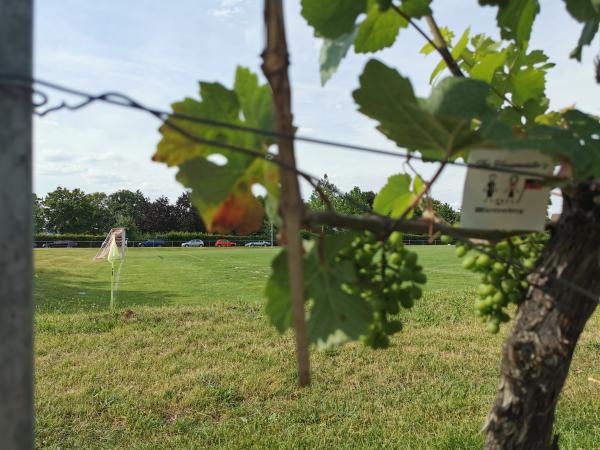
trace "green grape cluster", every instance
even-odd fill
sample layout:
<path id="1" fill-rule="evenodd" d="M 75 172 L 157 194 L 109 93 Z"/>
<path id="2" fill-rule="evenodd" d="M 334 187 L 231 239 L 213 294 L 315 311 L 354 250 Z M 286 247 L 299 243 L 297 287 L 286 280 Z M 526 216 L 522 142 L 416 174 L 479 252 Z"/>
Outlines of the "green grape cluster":
<path id="1" fill-rule="evenodd" d="M 475 303 L 475 312 L 487 325 L 488 332 L 497 333 L 501 323 L 509 321 L 510 317 L 506 310 L 509 304 L 518 304 L 524 297 L 529 285 L 527 277 L 534 268 L 544 246 L 547 236 L 541 232 L 523 237 L 515 237 L 504 240 L 492 245 L 480 247 L 484 252 L 480 251 L 465 243 L 456 243 L 456 255 L 462 259 L 463 268 L 481 274 L 480 283 L 478 287 L 478 298 Z M 442 242 L 450 242 L 451 238 L 444 236 Z M 501 258 L 495 259 L 489 255 L 497 255 Z M 519 262 L 519 266 L 510 262 Z"/>
<path id="2" fill-rule="evenodd" d="M 361 336 L 361 340 L 364 344 L 373 348 L 388 348 L 390 341 L 389 337 L 402 329 L 402 324 L 399 320 L 391 318 L 400 312 L 400 307 L 411 308 L 416 300 L 422 296 L 422 285 L 427 282 L 427 278 L 418 262 L 417 254 L 405 248 L 402 242 L 402 235 L 394 231 L 386 241 L 379 241 L 370 233 L 365 233 L 354 239 L 350 248 L 340 254 L 340 258 L 352 261 L 357 274 L 355 283 L 341 286 L 347 293 L 361 297 L 373 307 L 373 318 L 366 335 Z"/>

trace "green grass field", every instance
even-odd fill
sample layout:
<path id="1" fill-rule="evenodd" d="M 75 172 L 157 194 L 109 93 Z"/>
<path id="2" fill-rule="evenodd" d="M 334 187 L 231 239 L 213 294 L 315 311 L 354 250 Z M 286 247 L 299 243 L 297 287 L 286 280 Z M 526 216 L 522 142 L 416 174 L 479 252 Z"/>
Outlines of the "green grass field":
<path id="1" fill-rule="evenodd" d="M 305 390 L 296 387 L 292 334 L 281 336 L 268 324 L 263 311 L 263 288 L 270 271 L 269 263 L 276 249 L 130 249 L 122 272 L 117 314 L 108 312 L 110 265 L 91 261 L 96 249 L 35 249 L 37 447 L 58 449 L 83 448 L 187 449 L 212 447 L 235 448 L 478 448 L 484 442 L 480 430 L 496 390 L 503 329 L 499 335 L 489 335 L 471 312 L 476 278 L 459 267 L 452 247 L 415 247 L 430 278 L 424 297 L 410 312 L 403 312 L 405 330 L 394 338 L 390 350 L 378 351 L 351 344 L 312 356 L 313 386 Z M 588 377 L 600 378 L 600 317 L 596 312 L 581 339 L 558 410 L 557 427 L 562 448 L 600 449 L 600 386 L 589 382 Z"/>

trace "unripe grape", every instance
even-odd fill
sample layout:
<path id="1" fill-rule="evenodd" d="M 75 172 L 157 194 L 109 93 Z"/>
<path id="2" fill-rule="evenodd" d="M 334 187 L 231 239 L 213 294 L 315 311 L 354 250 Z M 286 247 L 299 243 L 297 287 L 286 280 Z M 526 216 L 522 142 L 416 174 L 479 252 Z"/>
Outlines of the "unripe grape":
<path id="1" fill-rule="evenodd" d="M 498 252 L 504 252 L 508 250 L 509 249 L 509 245 L 507 241 L 499 241 L 495 246 L 495 250 Z"/>
<path id="2" fill-rule="evenodd" d="M 531 258 L 527 259 L 526 258 L 523 262 L 523 267 L 528 270 L 530 270 L 534 269 L 536 264 L 536 260 Z"/>
<path id="3" fill-rule="evenodd" d="M 501 281 L 501 285 L 502 289 L 506 292 L 509 292 L 516 288 L 516 283 L 514 279 L 512 279 L 508 278 Z"/>
<path id="4" fill-rule="evenodd" d="M 412 271 L 406 268 L 400 268 L 396 273 L 396 278 L 400 281 L 408 281 L 412 279 Z"/>
<path id="5" fill-rule="evenodd" d="M 492 264 L 492 271 L 499 274 L 504 272 L 505 270 L 505 265 L 502 263 L 498 261 L 497 261 Z"/>
<path id="6" fill-rule="evenodd" d="M 415 272 L 414 275 L 413 280 L 417 283 L 421 284 L 425 284 L 427 281 L 427 275 L 420 271 L 417 272 Z"/>
<path id="7" fill-rule="evenodd" d="M 493 321 L 488 321 L 486 326 L 489 333 L 495 334 L 498 333 L 499 329 L 499 324 Z"/>
<path id="8" fill-rule="evenodd" d="M 400 302 L 404 308 L 409 309 L 413 307 L 414 305 L 414 300 L 412 296 L 411 295 L 407 295 L 405 296 L 401 296 L 400 298 Z"/>
<path id="9" fill-rule="evenodd" d="M 497 291 L 493 296 L 494 303 L 499 306 L 503 306 L 506 300 L 506 298 L 503 292 L 501 291 Z"/>
<path id="10" fill-rule="evenodd" d="M 447 235 L 442 235 L 441 238 L 440 237 L 442 243 L 446 244 L 450 244 L 452 241 L 452 237 Z"/>
<path id="11" fill-rule="evenodd" d="M 390 342 L 388 336 L 382 333 L 378 333 L 374 338 L 373 345 L 371 346 L 375 349 L 381 348 L 384 349 L 389 347 Z"/>
<path id="12" fill-rule="evenodd" d="M 406 266 L 411 267 L 411 268 L 415 266 L 417 262 L 417 258 L 418 258 L 417 254 L 413 252 L 409 252 L 406 256 L 405 258 L 405 262 Z"/>
<path id="13" fill-rule="evenodd" d="M 466 247 L 462 245 L 460 246 L 457 245 L 455 250 L 456 254 L 457 257 L 462 258 L 467 252 L 467 251 Z"/>
<path id="14" fill-rule="evenodd" d="M 402 324 L 399 320 L 394 320 L 387 323 L 385 329 L 386 327 L 386 332 L 389 334 L 394 334 L 402 330 Z"/>
<path id="15" fill-rule="evenodd" d="M 399 313 L 399 306 L 397 302 L 393 301 L 389 301 L 385 303 L 385 310 L 390 314 L 395 315 Z"/>
<path id="16" fill-rule="evenodd" d="M 492 262 L 491 258 L 486 254 L 480 254 L 477 258 L 476 262 L 476 266 L 481 269 L 488 267 Z"/>
<path id="17" fill-rule="evenodd" d="M 468 256 L 463 260 L 462 265 L 462 267 L 467 270 L 471 269 L 475 264 L 476 259 L 475 256 L 471 255 L 472 256 Z"/>
<path id="18" fill-rule="evenodd" d="M 419 286 L 415 285 L 413 285 L 412 288 L 412 295 L 415 300 L 418 299 L 420 299 L 422 295 L 422 290 Z"/>
<path id="19" fill-rule="evenodd" d="M 401 244 L 402 242 L 402 235 L 400 232 L 394 231 L 396 232 L 392 232 L 389 237 L 389 242 L 394 245 Z"/>
<path id="20" fill-rule="evenodd" d="M 393 254 L 389 256 L 389 262 L 396 265 L 399 264 L 401 260 L 401 256 L 397 253 L 393 253 Z"/>
<path id="21" fill-rule="evenodd" d="M 483 298 L 484 298 L 493 293 L 495 289 L 493 285 L 489 284 L 480 284 L 478 288 L 478 294 Z"/>

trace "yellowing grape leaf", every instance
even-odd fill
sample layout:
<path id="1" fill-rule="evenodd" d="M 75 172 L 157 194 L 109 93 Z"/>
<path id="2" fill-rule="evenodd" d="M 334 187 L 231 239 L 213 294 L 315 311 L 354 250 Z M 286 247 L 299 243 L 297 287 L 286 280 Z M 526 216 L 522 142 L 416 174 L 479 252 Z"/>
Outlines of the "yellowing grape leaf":
<path id="1" fill-rule="evenodd" d="M 191 136 L 186 136 L 167 122 L 160 127 L 161 138 L 152 160 L 165 163 L 169 166 L 180 166 L 176 178 L 185 186 L 192 189 L 191 197 L 209 231 L 225 233 L 235 231 L 244 234 L 250 233 L 260 228 L 265 210 L 261 203 L 251 191 L 254 184 L 262 185 L 267 191 L 266 206 L 271 219 L 275 221 L 279 192 L 278 172 L 276 166 L 264 158 L 201 142 L 190 137 L 246 148 L 266 154 L 268 146 L 273 143 L 272 139 L 264 136 L 186 120 L 180 117 L 170 117 L 169 122 Z M 267 85 L 260 85 L 257 76 L 244 68 L 237 68 L 233 91 L 218 83 L 200 82 L 200 100 L 187 98 L 172 105 L 173 112 L 179 115 L 208 119 L 241 125 L 271 129 L 272 111 L 270 90 Z M 213 158 L 218 155 L 226 162 L 221 165 Z"/>

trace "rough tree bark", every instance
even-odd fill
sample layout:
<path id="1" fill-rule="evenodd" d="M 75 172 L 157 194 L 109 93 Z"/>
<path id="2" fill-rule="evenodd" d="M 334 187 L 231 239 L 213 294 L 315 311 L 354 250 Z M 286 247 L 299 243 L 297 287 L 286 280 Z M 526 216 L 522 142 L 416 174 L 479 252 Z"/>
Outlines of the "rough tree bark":
<path id="1" fill-rule="evenodd" d="M 501 378 L 497 397 L 484 428 L 487 434 L 486 449 L 526 449 L 530 450 L 558 448 L 557 436 L 553 436 L 553 426 L 557 402 L 567 376 L 575 347 L 585 325 L 597 306 L 600 293 L 600 185 L 579 185 L 571 194 L 564 194 L 563 213 L 538 263 L 538 268 L 557 277 L 570 281 L 594 294 L 594 300 L 546 276 L 535 273 L 529 277 L 532 285 L 526 299 L 519 309 L 513 328 L 504 344 L 501 365 Z"/>

